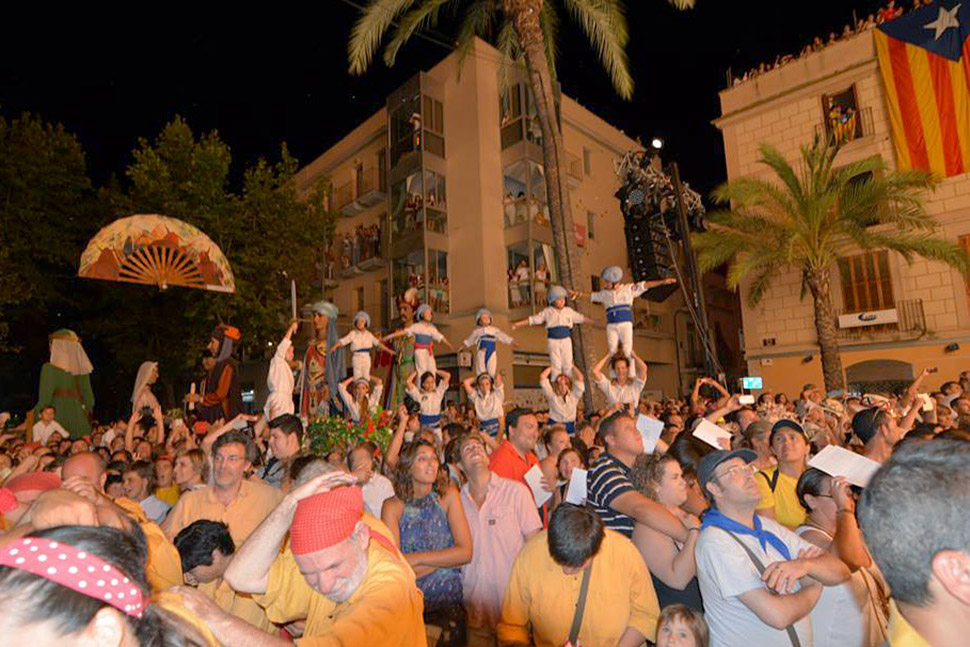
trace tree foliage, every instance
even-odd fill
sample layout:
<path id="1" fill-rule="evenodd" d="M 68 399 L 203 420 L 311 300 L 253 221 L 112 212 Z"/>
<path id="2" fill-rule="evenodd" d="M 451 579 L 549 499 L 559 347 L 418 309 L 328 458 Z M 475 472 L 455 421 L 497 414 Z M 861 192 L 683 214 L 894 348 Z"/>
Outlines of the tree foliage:
<path id="1" fill-rule="evenodd" d="M 61 126 L 49 124 L 29 113 L 9 121 L 0 115 L 0 350 L 18 350 L 23 344 L 10 336 L 10 324 L 27 319 L 34 325 L 47 319 L 49 312 L 70 305 L 73 296 L 64 287 L 65 278 L 75 274 L 77 259 L 83 246 L 83 236 L 97 208 L 96 197 L 86 173 L 85 159 L 79 142 Z"/>
<path id="2" fill-rule="evenodd" d="M 311 298 L 312 283 L 319 276 L 318 263 L 333 232 L 333 218 L 324 208 L 325 182 L 314 184 L 306 198 L 301 196 L 296 177 L 297 162 L 283 145 L 277 162 L 260 159 L 243 171 L 240 191 L 231 190 L 232 159 L 229 148 L 214 132 L 195 137 L 188 124 L 178 117 L 166 126 L 154 141 L 140 140 L 125 175 L 130 183 L 124 190 L 102 190 L 103 199 L 111 205 L 112 219 L 135 213 L 159 213 L 191 223 L 207 234 L 224 252 L 235 273 L 236 291 L 233 295 L 179 288 L 162 291 L 150 287 L 107 284 L 100 290 L 102 301 L 99 312 L 111 312 L 98 332 L 123 366 L 134 367 L 144 359 L 156 359 L 162 362 L 162 380 L 180 381 L 197 366 L 211 329 L 219 322 L 230 323 L 243 331 L 243 349 L 249 357 L 263 358 L 270 344 L 281 338 L 290 316 L 290 280 L 296 279 L 302 303 Z"/>

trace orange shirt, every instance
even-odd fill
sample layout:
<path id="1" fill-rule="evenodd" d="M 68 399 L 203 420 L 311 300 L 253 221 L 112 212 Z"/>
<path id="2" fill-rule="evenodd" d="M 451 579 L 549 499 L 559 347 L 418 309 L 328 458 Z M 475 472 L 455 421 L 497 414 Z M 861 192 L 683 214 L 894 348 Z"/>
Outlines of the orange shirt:
<path id="1" fill-rule="evenodd" d="M 505 440 L 490 456 L 490 470 L 499 476 L 526 484 L 524 476 L 533 466 L 539 463 L 537 455 L 529 450 L 524 459 L 514 447 L 509 440 Z"/>
<path id="2" fill-rule="evenodd" d="M 241 546 L 245 540 L 279 503 L 282 498 L 280 490 L 262 483 L 243 480 L 237 497 L 227 506 L 223 505 L 216 496 L 212 485 L 202 489 L 185 492 L 163 522 L 162 528 L 172 541 L 178 532 L 195 521 L 205 519 L 226 523 L 236 546 Z"/>

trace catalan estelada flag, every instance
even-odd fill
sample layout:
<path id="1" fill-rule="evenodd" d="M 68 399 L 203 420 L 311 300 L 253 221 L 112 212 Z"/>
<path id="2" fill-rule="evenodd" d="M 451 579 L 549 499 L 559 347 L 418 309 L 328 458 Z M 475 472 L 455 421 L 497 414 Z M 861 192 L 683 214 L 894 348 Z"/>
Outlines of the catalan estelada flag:
<path id="1" fill-rule="evenodd" d="M 970 44 L 970 0 L 959 2 L 948 0 L 904 15 L 877 28 L 874 37 L 881 73 L 885 84 L 889 116 L 897 158 L 899 169 L 925 169 L 944 177 L 970 172 Z"/>

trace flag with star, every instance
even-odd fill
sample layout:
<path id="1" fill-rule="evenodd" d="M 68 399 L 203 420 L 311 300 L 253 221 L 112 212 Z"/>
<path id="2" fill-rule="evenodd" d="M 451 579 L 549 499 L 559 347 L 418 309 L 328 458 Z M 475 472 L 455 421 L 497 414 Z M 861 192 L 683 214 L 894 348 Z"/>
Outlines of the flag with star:
<path id="1" fill-rule="evenodd" d="M 925 7 L 879 26 L 874 33 L 874 37 L 880 68 L 886 91 L 889 116 L 899 169 L 927 169 L 944 178 L 970 172 L 970 44 L 970 0 L 955 3 L 951 0 Z"/>

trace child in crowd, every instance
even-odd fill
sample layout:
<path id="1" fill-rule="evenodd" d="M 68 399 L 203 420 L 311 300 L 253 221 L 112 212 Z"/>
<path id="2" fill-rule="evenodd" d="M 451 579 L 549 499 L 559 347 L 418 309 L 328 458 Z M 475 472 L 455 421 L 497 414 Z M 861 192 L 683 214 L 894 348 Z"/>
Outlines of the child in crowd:
<path id="1" fill-rule="evenodd" d="M 709 630 L 702 613 L 681 604 L 667 605 L 662 609 L 658 620 L 657 633 L 657 647 L 708 647 L 709 641 Z"/>

